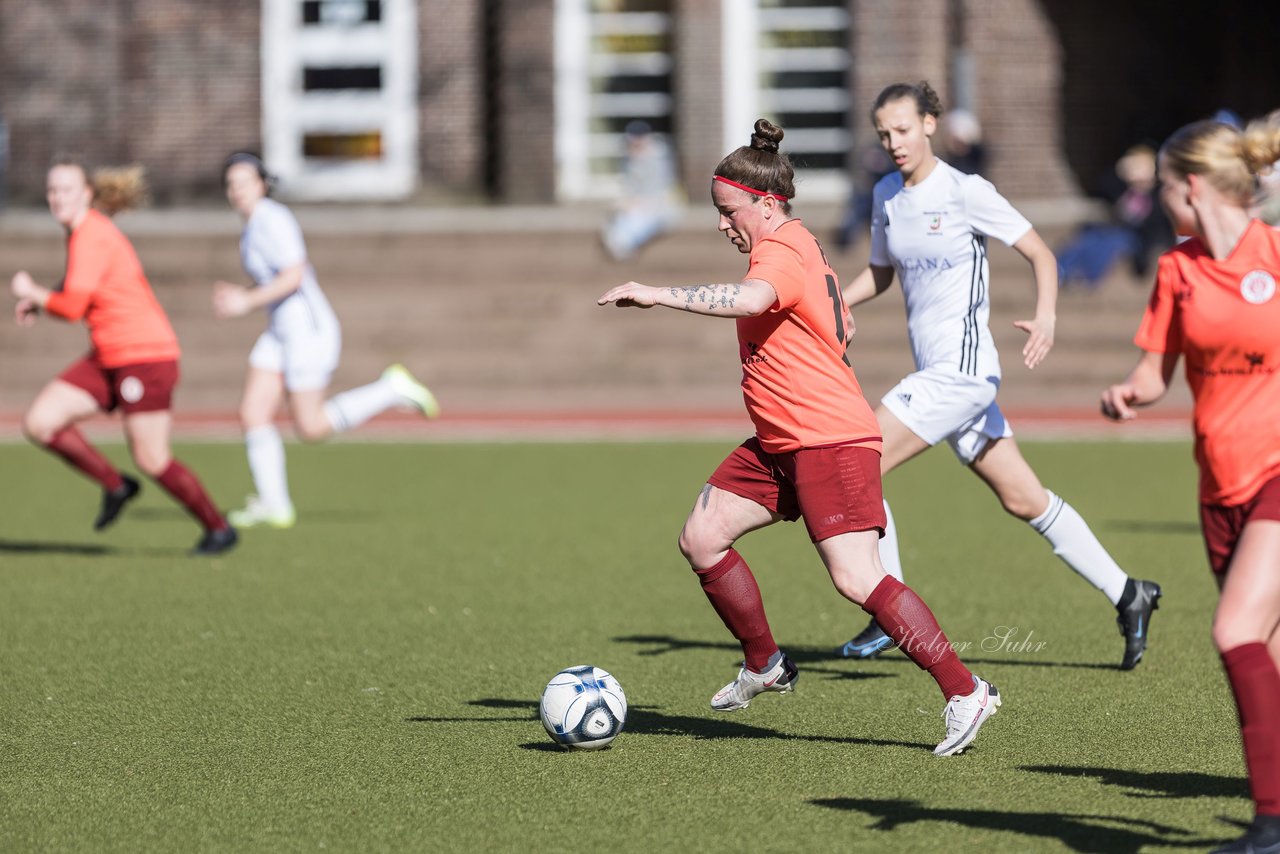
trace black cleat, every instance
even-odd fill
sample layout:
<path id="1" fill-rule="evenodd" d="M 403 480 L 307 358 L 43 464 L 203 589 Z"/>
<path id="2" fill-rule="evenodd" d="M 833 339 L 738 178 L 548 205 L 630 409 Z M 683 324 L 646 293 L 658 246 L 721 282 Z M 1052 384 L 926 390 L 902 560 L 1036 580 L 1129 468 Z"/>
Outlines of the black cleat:
<path id="1" fill-rule="evenodd" d="M 1150 620 L 1153 612 L 1158 608 L 1162 592 L 1160 587 L 1156 582 L 1130 579 L 1129 583 L 1134 586 L 1132 597 L 1128 603 L 1117 607 L 1118 614 L 1117 623 L 1125 640 L 1125 650 L 1120 669 L 1131 670 L 1139 663 L 1147 646 Z"/>
<path id="2" fill-rule="evenodd" d="M 883 652 L 893 646 L 893 641 L 879 626 L 873 618 L 859 634 L 844 644 L 837 652 L 841 656 L 847 658 L 867 659 L 877 657 Z"/>
<path id="3" fill-rule="evenodd" d="M 238 543 L 238 534 L 234 527 L 229 526 L 216 530 L 207 530 L 190 553 L 193 556 L 212 556 L 221 554 L 233 548 Z"/>
<path id="4" fill-rule="evenodd" d="M 1258 815 L 1245 834 L 1236 840 L 1214 849 L 1210 854 L 1280 854 L 1280 816 Z"/>
<path id="5" fill-rule="evenodd" d="M 111 525 L 123 510 L 126 504 L 137 496 L 140 491 L 140 485 L 138 481 L 126 475 L 121 475 L 122 485 L 114 490 L 104 490 L 100 512 L 93 525 L 95 531 L 100 531 Z"/>

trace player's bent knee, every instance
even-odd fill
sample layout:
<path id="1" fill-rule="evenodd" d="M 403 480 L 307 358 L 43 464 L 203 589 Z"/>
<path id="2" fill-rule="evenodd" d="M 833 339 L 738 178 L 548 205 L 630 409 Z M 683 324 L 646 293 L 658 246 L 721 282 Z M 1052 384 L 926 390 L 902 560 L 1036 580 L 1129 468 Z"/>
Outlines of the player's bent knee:
<path id="1" fill-rule="evenodd" d="M 1035 500 L 1028 496 L 1012 496 L 1007 498 L 1002 497 L 1002 507 L 1009 514 L 1024 521 L 1034 519 L 1044 510 L 1044 506 L 1038 506 Z"/>
<path id="2" fill-rule="evenodd" d="M 831 575 L 832 583 L 843 597 L 860 606 L 865 602 L 875 588 L 883 574 L 874 579 L 867 573 L 863 573 L 850 570 L 832 570 Z"/>
<path id="3" fill-rule="evenodd" d="M 134 462 L 143 474 L 153 479 L 158 478 L 169 466 L 172 458 L 167 452 L 147 451 L 134 451 L 133 456 Z"/>
<path id="4" fill-rule="evenodd" d="M 708 567 L 715 563 L 731 543 L 724 543 L 722 537 L 712 536 L 703 528 L 686 524 L 678 540 L 678 549 L 692 567 Z"/>
<path id="5" fill-rule="evenodd" d="M 323 441 L 332 434 L 332 428 L 328 421 L 323 419 L 309 419 L 298 421 L 295 425 L 298 438 L 305 442 L 313 443 Z"/>
<path id="6" fill-rule="evenodd" d="M 1242 645 L 1267 641 L 1262 627 L 1253 625 L 1244 614 L 1219 613 L 1215 617 L 1211 631 L 1212 639 L 1217 650 L 1221 653 Z"/>
<path id="7" fill-rule="evenodd" d="M 46 445 L 51 441 L 57 430 L 53 424 L 28 412 L 24 417 L 22 423 L 22 431 L 28 440 L 35 444 Z"/>

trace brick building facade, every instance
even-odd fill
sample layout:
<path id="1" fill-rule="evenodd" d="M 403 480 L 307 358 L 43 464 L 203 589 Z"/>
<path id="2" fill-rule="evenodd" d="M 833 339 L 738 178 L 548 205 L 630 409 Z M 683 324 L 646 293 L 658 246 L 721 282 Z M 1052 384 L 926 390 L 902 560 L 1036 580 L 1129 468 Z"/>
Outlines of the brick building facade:
<path id="1" fill-rule="evenodd" d="M 566 9 L 585 15 L 633 10 L 662 13 L 654 31 L 669 55 L 669 128 L 690 193 L 702 194 L 705 174 L 730 145 L 745 141 L 750 127 L 726 129 L 726 116 L 743 82 L 725 71 L 733 39 L 726 15 L 790 15 L 773 0 L 435 0 L 225 0 L 215 3 L 163 0 L 5 0 L 0 6 L 0 114 L 9 129 L 8 197 L 19 203 L 39 200 L 45 166 L 53 153 L 76 152 L 100 163 L 142 162 L 160 203 L 213 198 L 218 194 L 218 163 L 233 148 L 263 148 L 270 115 L 285 108 L 264 101 L 264 61 L 277 42 L 263 36 L 267 5 L 316 17 L 318 8 L 385 19 L 398 2 L 411 4 L 413 116 L 411 179 L 399 181 L 400 197 L 426 204 L 458 199 L 521 202 L 573 201 L 561 176 L 575 165 L 566 161 L 562 62 Z M 1274 3 L 1255 9 L 1250 19 L 1200 16 L 1220 23 L 1179 30 L 1133 11 L 1056 0 L 813 0 L 846 38 L 848 151 L 869 135 L 865 108 L 886 82 L 928 78 L 948 104 L 963 100 L 981 119 L 994 155 L 988 175 L 1012 198 L 1079 196 L 1090 172 L 1104 167 L 1137 136 L 1153 137 L 1224 105 L 1248 115 L 1267 109 L 1280 77 L 1274 51 L 1241 55 L 1217 46 L 1249 46 L 1280 21 Z M 1209 41 L 1208 61 L 1192 68 L 1160 63 L 1188 40 Z M 396 142 L 390 139 L 373 142 L 386 153 Z M 1154 107 L 1141 122 L 1131 118 L 1146 106 Z M 1149 91 L 1163 84 L 1159 101 Z M 608 133 L 591 138 L 597 148 Z"/>

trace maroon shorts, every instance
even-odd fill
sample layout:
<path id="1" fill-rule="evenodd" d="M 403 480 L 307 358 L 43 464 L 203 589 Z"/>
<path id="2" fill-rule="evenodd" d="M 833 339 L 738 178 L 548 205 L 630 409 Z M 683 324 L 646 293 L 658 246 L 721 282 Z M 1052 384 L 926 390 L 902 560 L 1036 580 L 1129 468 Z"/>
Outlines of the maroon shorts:
<path id="1" fill-rule="evenodd" d="M 173 391 L 179 379 L 178 361 L 174 360 L 142 363 L 107 368 L 90 355 L 75 362 L 61 373 L 58 378 L 89 393 L 104 412 L 112 412 L 118 407 L 123 413 L 135 413 L 170 410 Z"/>
<path id="2" fill-rule="evenodd" d="M 1212 571 L 1216 574 L 1226 573 L 1245 526 L 1248 522 L 1261 520 L 1280 521 L 1280 475 L 1266 482 L 1253 498 L 1243 504 L 1232 506 L 1202 504 L 1200 513 L 1202 530 Z"/>
<path id="3" fill-rule="evenodd" d="M 811 540 L 816 543 L 840 534 L 875 529 L 882 534 L 887 521 L 882 499 L 879 453 L 871 449 L 847 444 L 803 449 L 780 454 L 770 454 L 763 450 L 757 438 L 753 437 L 734 450 L 707 480 L 711 485 L 752 501 L 790 521 L 803 517 Z"/>

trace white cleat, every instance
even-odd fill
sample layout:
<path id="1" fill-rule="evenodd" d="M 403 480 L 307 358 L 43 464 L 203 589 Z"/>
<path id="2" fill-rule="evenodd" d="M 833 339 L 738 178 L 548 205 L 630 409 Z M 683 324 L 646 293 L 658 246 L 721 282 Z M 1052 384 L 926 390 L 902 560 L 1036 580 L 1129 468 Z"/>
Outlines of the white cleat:
<path id="1" fill-rule="evenodd" d="M 382 378 L 390 383 L 398 395 L 404 399 L 407 404 L 417 409 L 428 419 L 437 418 L 441 412 L 438 401 L 429 389 L 415 378 L 403 365 L 395 364 L 383 371 Z"/>
<path id="2" fill-rule="evenodd" d="M 777 664 L 766 673 L 756 673 L 743 666 L 737 678 L 715 694 L 711 701 L 711 707 L 718 711 L 730 711 L 746 708 L 754 697 L 767 691 L 787 693 L 792 691 L 798 679 L 798 670 L 789 657 L 783 654 Z"/>
<path id="3" fill-rule="evenodd" d="M 946 728 L 946 738 L 933 750 L 936 756 L 949 756 L 961 753 L 974 739 L 983 723 L 996 713 L 1002 702 L 999 692 L 994 686 L 974 675 L 975 690 L 967 695 L 957 695 L 949 700 L 943 712 Z"/>
<path id="4" fill-rule="evenodd" d="M 227 520 L 235 528 L 269 527 L 279 529 L 291 528 L 296 523 L 296 511 L 291 507 L 281 509 L 269 507 L 256 495 L 252 495 L 247 498 L 245 507 L 228 513 Z"/>

